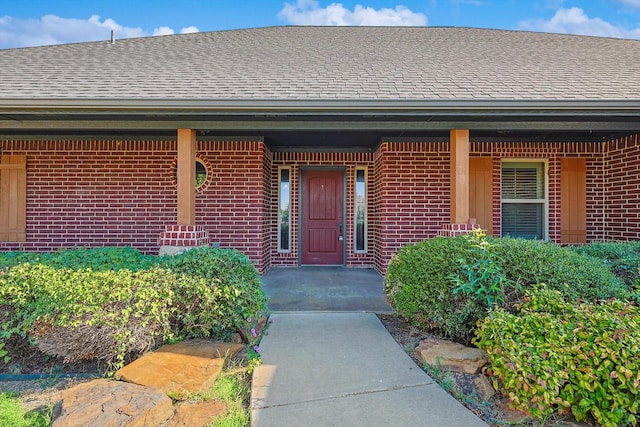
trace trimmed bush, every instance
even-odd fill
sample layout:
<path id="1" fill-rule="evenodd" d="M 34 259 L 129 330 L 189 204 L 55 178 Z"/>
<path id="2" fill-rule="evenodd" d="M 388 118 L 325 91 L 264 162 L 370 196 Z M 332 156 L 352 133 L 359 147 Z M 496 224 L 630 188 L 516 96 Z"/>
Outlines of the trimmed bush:
<path id="1" fill-rule="evenodd" d="M 197 286 L 197 281 L 187 276 L 178 277 L 169 271 L 156 268 L 150 270 L 134 272 L 129 270 L 109 271 L 76 270 L 65 268 L 57 268 L 42 264 L 33 265 L 26 263 L 11 268 L 0 276 L 0 298 L 5 306 L 0 316 L 3 320 L 0 332 L 0 339 L 6 340 L 15 334 L 25 338 L 35 339 L 40 349 L 49 354 L 62 357 L 67 361 L 98 358 L 119 366 L 129 354 L 139 354 L 174 336 L 172 322 L 175 311 L 175 296 L 173 288 L 191 288 Z"/>
<path id="2" fill-rule="evenodd" d="M 602 426 L 636 425 L 640 408 L 640 308 L 618 300 L 612 300 L 603 305 L 567 303 L 559 292 L 542 287 L 527 291 L 523 302 L 516 315 L 500 309 L 491 312 L 476 331 L 475 344 L 488 352 L 490 363 L 487 373 L 493 377 L 494 387 L 505 392 L 515 408 L 529 412 L 540 420 L 554 413 L 564 413 L 570 410 L 579 421 L 592 417 Z"/>
<path id="3" fill-rule="evenodd" d="M 470 245 L 468 241 L 461 237 L 452 238 L 436 237 L 437 238 L 403 246 L 390 262 L 384 282 L 384 288 L 390 304 L 399 314 L 407 318 L 412 324 L 420 329 L 434 331 L 446 337 L 467 342 L 471 338 L 470 334 L 477 320 L 482 314 L 483 308 L 472 299 L 463 294 L 454 295 L 451 277 L 461 269 L 458 260 L 468 257 Z"/>
<path id="4" fill-rule="evenodd" d="M 24 263 L 0 271 L 0 355 L 5 342 L 15 336 L 35 341 L 41 350 L 69 361 L 97 358 L 108 361 L 113 369 L 121 366 L 125 360 L 167 341 L 193 337 L 217 337 L 239 330 L 250 344 L 251 332 L 266 310 L 266 301 L 258 272 L 244 255 L 237 251 L 207 248 L 195 249 L 173 258 L 155 258 L 140 255 L 136 250 L 118 249 L 89 250 L 89 256 L 83 258 L 81 249 L 62 253 L 24 255 L 25 259 L 40 260 L 37 264 Z M 111 259 L 114 266 L 108 268 Z M 18 259 L 12 256 L 4 259 Z"/>
<path id="5" fill-rule="evenodd" d="M 63 249 L 53 252 L 0 252 L 0 268 L 14 266 L 24 263 L 48 265 L 54 267 L 76 269 L 89 269 L 102 271 L 126 269 L 131 270 L 144 270 L 158 263 L 158 258 L 150 255 L 145 255 L 131 247 L 97 247 L 95 248 L 73 249 Z"/>
<path id="6" fill-rule="evenodd" d="M 174 257 L 165 258 L 164 264 L 174 272 L 204 279 L 211 290 L 184 289 L 179 293 L 182 304 L 179 309 L 179 318 L 183 325 L 181 329 L 193 335 L 193 328 L 202 328 L 202 324 L 212 324 L 209 318 L 214 312 L 216 317 L 215 328 L 206 332 L 211 334 L 222 329 L 232 329 L 240 333 L 246 342 L 251 341 L 247 332 L 260 320 L 267 310 L 267 300 L 263 290 L 259 273 L 246 256 L 238 250 L 201 247 L 183 253 Z"/>
<path id="7" fill-rule="evenodd" d="M 482 320 L 491 306 L 495 303 L 510 310 L 522 298 L 522 290 L 536 283 L 546 283 L 550 288 L 557 289 L 570 300 L 581 299 L 591 301 L 613 297 L 625 298 L 630 295 L 621 280 L 616 277 L 602 260 L 576 253 L 566 248 L 540 241 L 509 238 L 486 238 L 486 247 L 479 247 L 477 236 L 470 235 L 451 238 L 439 237 L 403 247 L 390 262 L 385 280 L 385 291 L 389 301 L 399 314 L 405 317 L 415 326 L 461 342 L 468 343 L 478 320 Z"/>
<path id="8" fill-rule="evenodd" d="M 632 290 L 637 290 L 640 286 L 640 242 L 599 242 L 586 245 L 571 247 L 573 251 L 580 254 L 587 255 L 601 259 L 607 263 L 615 275 L 622 279 L 627 286 Z"/>
<path id="9" fill-rule="evenodd" d="M 549 288 L 557 289 L 570 300 L 582 299 L 590 301 L 611 298 L 624 298 L 628 297 L 628 291 L 620 279 L 616 277 L 602 260 L 585 255 L 579 254 L 565 247 L 561 247 L 555 244 L 538 240 L 530 240 L 509 238 L 491 239 L 496 241 L 495 249 L 502 261 L 502 268 L 508 278 L 525 286 L 541 283 L 545 283 Z"/>

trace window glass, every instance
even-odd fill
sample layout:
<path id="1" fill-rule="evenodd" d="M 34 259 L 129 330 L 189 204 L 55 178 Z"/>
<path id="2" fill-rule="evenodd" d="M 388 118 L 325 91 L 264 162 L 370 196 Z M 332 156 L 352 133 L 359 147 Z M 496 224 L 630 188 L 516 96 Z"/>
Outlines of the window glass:
<path id="1" fill-rule="evenodd" d="M 290 168 L 279 168 L 278 207 L 278 250 L 282 252 L 289 252 L 291 243 L 290 232 L 291 228 L 290 219 Z"/>
<path id="2" fill-rule="evenodd" d="M 205 166 L 202 162 L 197 160 L 196 163 L 196 188 L 198 188 L 203 185 L 206 181 L 207 177 L 207 170 Z"/>
<path id="3" fill-rule="evenodd" d="M 355 174 L 355 201 L 354 205 L 355 209 L 354 217 L 355 221 L 354 234 L 355 243 L 354 248 L 355 252 L 366 252 L 367 248 L 367 236 L 366 200 L 367 196 L 366 191 L 366 169 L 362 168 L 357 168 Z"/>
<path id="4" fill-rule="evenodd" d="M 531 239 L 545 239 L 545 208 L 546 204 L 545 195 L 544 162 L 504 162 L 502 166 L 501 191 L 502 196 L 501 211 L 502 227 L 501 232 L 502 236 L 507 236 Z"/>

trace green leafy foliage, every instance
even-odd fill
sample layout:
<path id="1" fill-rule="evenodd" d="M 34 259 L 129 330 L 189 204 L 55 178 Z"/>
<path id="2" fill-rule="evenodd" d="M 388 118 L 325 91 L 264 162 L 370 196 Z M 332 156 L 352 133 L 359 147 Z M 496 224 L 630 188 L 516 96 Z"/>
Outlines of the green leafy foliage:
<path id="1" fill-rule="evenodd" d="M 627 298 L 630 294 L 622 281 L 616 277 L 602 260 L 578 253 L 557 245 L 540 241 L 509 238 L 495 238 L 471 235 L 452 238 L 438 237 L 402 247 L 390 262 L 385 280 L 385 291 L 391 305 L 417 327 L 463 342 L 469 342 L 477 321 L 483 319 L 490 307 L 497 305 L 513 311 L 513 305 L 522 298 L 522 291 L 537 283 L 546 283 L 548 287 L 558 290 L 570 300 L 585 300 L 592 301 L 614 297 Z"/>
<path id="2" fill-rule="evenodd" d="M 172 321 L 176 311 L 174 288 L 190 288 L 198 286 L 198 281 L 186 276 L 177 276 L 169 271 L 155 267 L 151 269 L 132 272 L 128 270 L 108 271 L 76 270 L 65 268 L 57 268 L 42 264 L 32 265 L 27 263 L 13 267 L 0 277 L 0 299 L 13 309 L 13 316 L 5 319 L 0 330 L 0 339 L 8 340 L 13 334 L 37 340 L 44 351 L 71 360 L 98 357 L 106 360 L 116 367 L 121 365 L 128 354 L 143 352 L 158 343 L 173 338 Z M 74 343 L 74 337 L 83 343 Z"/>
<path id="3" fill-rule="evenodd" d="M 203 324 L 211 324 L 209 317 L 215 313 L 216 319 L 215 326 L 224 329 L 232 328 L 241 333 L 247 343 L 251 343 L 249 331 L 267 311 L 266 298 L 262 287 L 259 273 L 244 254 L 237 250 L 201 247 L 183 253 L 177 256 L 166 258 L 164 264 L 174 272 L 204 279 L 208 289 L 185 289 L 186 294 L 179 299 L 185 304 L 179 310 L 185 331 L 191 331 L 193 326 L 198 327 Z"/>
<path id="4" fill-rule="evenodd" d="M 497 305 L 502 305 L 505 301 L 507 292 L 515 289 L 517 283 L 508 278 L 502 268 L 504 261 L 496 252 L 496 243 L 488 240 L 483 230 L 475 229 L 470 233 L 463 236 L 470 245 L 466 257 L 458 260 L 461 272 L 451 278 L 455 285 L 454 294 L 462 292 L 487 308 L 491 308 Z"/>
<path id="5" fill-rule="evenodd" d="M 18 265 L 23 263 L 42 264 L 60 268 L 103 270 L 118 270 L 122 269 L 137 270 L 147 269 L 156 264 L 160 258 L 149 255 L 145 255 L 136 249 L 129 247 L 98 247 L 94 248 L 72 249 L 63 249 L 53 252 L 0 252 L 0 268 Z"/>
<path id="6" fill-rule="evenodd" d="M 627 287 L 633 292 L 637 293 L 640 288 L 640 242 L 599 242 L 586 245 L 571 247 L 573 251 L 579 254 L 587 255 L 601 259 L 608 265 L 616 276 L 622 279 Z"/>
<path id="7" fill-rule="evenodd" d="M 526 292 L 523 304 L 518 307 L 518 313 L 512 314 L 503 309 L 493 310 L 477 329 L 475 343 L 488 352 L 490 363 L 488 373 L 494 377 L 494 388 L 500 388 L 508 395 L 513 406 L 530 413 L 540 419 L 555 413 L 563 413 L 570 410 L 579 421 L 592 417 L 602 426 L 636 425 L 640 408 L 640 308 L 620 300 L 610 300 L 604 304 L 568 303 L 558 291 L 539 286 Z"/>
<path id="8" fill-rule="evenodd" d="M 450 277 L 460 271 L 459 259 L 467 259 L 470 243 L 462 237 L 452 238 L 438 237 L 402 247 L 390 262 L 385 279 L 384 288 L 390 304 L 401 315 L 405 317 L 415 326 L 422 329 L 435 331 L 444 336 L 464 341 L 470 339 L 469 333 L 483 312 L 482 308 L 477 302 L 463 294 L 455 295 Z"/>
<path id="9" fill-rule="evenodd" d="M 128 248 L 106 248 L 102 250 L 88 250 L 85 257 L 80 249 L 52 254 L 36 254 L 6 257 L 5 260 L 30 259 L 37 263 L 4 263 L 12 266 L 0 271 L 0 356 L 8 356 L 2 353 L 5 341 L 16 335 L 37 343 L 41 351 L 70 360 L 98 358 L 108 361 L 112 368 L 118 368 L 128 358 L 165 342 L 192 337 L 217 337 L 235 331 L 242 331 L 244 335 L 256 339 L 251 333 L 255 327 L 253 319 L 261 319 L 266 311 L 266 302 L 258 272 L 244 255 L 237 251 L 207 248 L 195 249 L 173 258 L 152 258 Z"/>
<path id="10" fill-rule="evenodd" d="M 507 238 L 500 238 L 495 246 L 495 251 L 502 261 L 502 268 L 511 280 L 525 287 L 540 283 L 544 283 L 550 288 L 559 290 L 562 294 L 571 300 L 582 299 L 591 301 L 610 298 L 624 298 L 628 297 L 628 291 L 620 279 L 616 277 L 602 260 L 585 255 L 579 254 L 565 247 L 561 247 L 553 243 L 536 240 L 531 240 Z"/>
<path id="11" fill-rule="evenodd" d="M 51 425 L 52 413 L 52 408 L 42 409 L 30 411 L 25 410 L 17 396 L 9 393 L 0 393 L 0 426 L 13 427 L 45 427 Z"/>

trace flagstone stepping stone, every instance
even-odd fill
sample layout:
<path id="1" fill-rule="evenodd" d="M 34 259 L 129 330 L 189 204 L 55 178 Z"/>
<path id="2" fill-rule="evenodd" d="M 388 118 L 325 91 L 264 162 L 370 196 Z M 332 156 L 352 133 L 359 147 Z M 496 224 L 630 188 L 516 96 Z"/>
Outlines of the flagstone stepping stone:
<path id="1" fill-rule="evenodd" d="M 144 427 L 161 425 L 171 418 L 174 412 L 171 399 L 160 390 L 123 382 L 104 379 L 100 379 L 80 384 L 61 393 L 61 402 L 55 407 L 52 427 L 80 427 L 90 426 L 113 427 Z"/>
<path id="2" fill-rule="evenodd" d="M 240 344 L 214 342 L 206 340 L 189 340 L 180 343 L 164 346 L 152 353 L 147 354 L 116 372 L 115 378 L 127 382 L 145 386 L 158 388 L 175 399 L 186 399 L 189 393 L 198 393 L 210 389 L 224 367 L 226 359 L 234 356 L 245 347 Z"/>

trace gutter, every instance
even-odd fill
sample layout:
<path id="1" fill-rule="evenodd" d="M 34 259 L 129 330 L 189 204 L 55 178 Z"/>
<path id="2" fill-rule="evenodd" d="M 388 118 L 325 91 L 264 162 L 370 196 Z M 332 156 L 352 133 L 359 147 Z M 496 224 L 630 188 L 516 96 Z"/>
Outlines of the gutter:
<path id="1" fill-rule="evenodd" d="M 422 112 L 500 112 L 519 111 L 556 112 L 594 111 L 605 112 L 614 110 L 632 112 L 640 114 L 640 99 L 616 100 L 597 99 L 567 100 L 556 99 L 542 100 L 494 100 L 488 99 L 448 100 L 398 99 L 390 100 L 373 99 L 355 100 L 337 99 L 333 100 L 319 99 L 292 100 L 256 99 L 159 99 L 112 98 L 0 98 L 0 113 L 16 113 L 18 109 L 31 113 L 66 113 L 74 111 L 119 112 L 146 112 L 153 111 L 169 113 L 199 112 L 206 113 L 216 112 L 235 113 L 285 112 L 289 113 L 346 112 L 362 113 L 369 112 L 381 113 Z"/>

